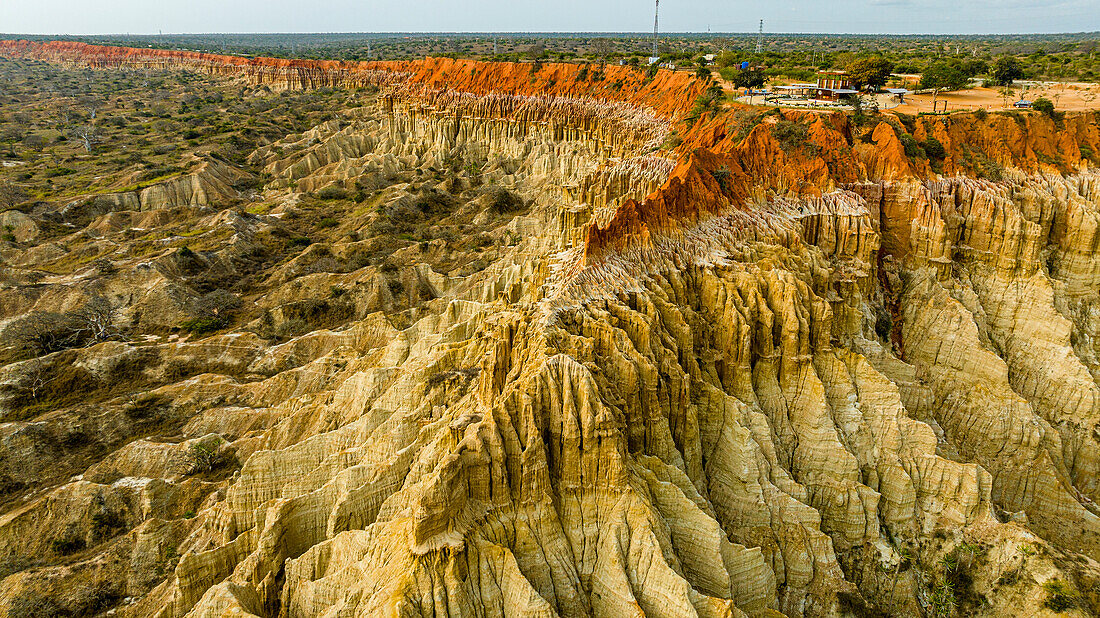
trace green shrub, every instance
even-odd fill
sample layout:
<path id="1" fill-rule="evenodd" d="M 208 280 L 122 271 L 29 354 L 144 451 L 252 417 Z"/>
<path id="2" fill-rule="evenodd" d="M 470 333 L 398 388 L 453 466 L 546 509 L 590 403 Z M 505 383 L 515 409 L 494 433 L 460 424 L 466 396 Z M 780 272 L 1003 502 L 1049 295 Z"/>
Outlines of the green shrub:
<path id="1" fill-rule="evenodd" d="M 286 339 L 294 337 L 309 331 L 310 328 L 308 322 L 299 318 L 294 318 L 281 323 L 273 330 L 277 339 Z"/>
<path id="2" fill-rule="evenodd" d="M 322 189 L 316 193 L 316 197 L 323 200 L 342 200 L 348 198 L 348 192 L 341 187 L 335 185 L 331 185 Z"/>
<path id="3" fill-rule="evenodd" d="M 330 217 L 325 217 L 318 222 L 318 226 L 322 228 L 328 228 L 337 227 L 338 223 L 337 219 Z"/>
<path id="4" fill-rule="evenodd" d="M 227 322 L 226 318 L 206 316 L 190 319 L 185 321 L 180 324 L 180 328 L 194 334 L 204 334 L 218 330 L 224 327 Z"/>
<path id="5" fill-rule="evenodd" d="M 942 581 L 933 590 L 929 598 L 930 614 L 933 618 L 949 618 L 954 616 L 957 605 L 953 587 L 950 582 Z"/>
<path id="6" fill-rule="evenodd" d="M 904 149 L 906 156 L 910 158 L 924 158 L 927 156 L 924 150 L 918 141 L 911 134 L 903 132 L 899 135 L 899 139 Z"/>
<path id="7" fill-rule="evenodd" d="M 934 137 L 930 136 L 925 141 L 923 144 L 923 150 L 930 159 L 938 160 L 942 160 L 946 158 L 946 149 L 940 141 Z"/>
<path id="8" fill-rule="evenodd" d="M 978 108 L 974 113 L 975 118 L 983 122 L 987 117 L 989 113 L 983 108 Z"/>
<path id="9" fill-rule="evenodd" d="M 70 168 L 62 167 L 58 167 L 47 169 L 44 173 L 45 178 L 51 178 L 60 176 L 69 175 L 76 173 L 76 170 Z"/>
<path id="10" fill-rule="evenodd" d="M 1044 600 L 1043 606 L 1055 612 L 1060 613 L 1077 607 L 1081 598 L 1080 593 L 1073 589 L 1065 582 L 1061 580 L 1049 580 L 1043 584 L 1043 588 L 1048 597 Z"/>
<path id="11" fill-rule="evenodd" d="M 217 450 L 217 443 L 206 443 L 198 442 L 191 445 L 188 452 L 191 466 L 189 473 L 192 474 L 207 472 L 217 467 L 220 463 L 220 457 Z"/>
<path id="12" fill-rule="evenodd" d="M 1032 103 L 1032 109 L 1043 113 L 1052 117 L 1054 116 L 1055 110 L 1053 102 L 1044 97 L 1040 97 Z"/>

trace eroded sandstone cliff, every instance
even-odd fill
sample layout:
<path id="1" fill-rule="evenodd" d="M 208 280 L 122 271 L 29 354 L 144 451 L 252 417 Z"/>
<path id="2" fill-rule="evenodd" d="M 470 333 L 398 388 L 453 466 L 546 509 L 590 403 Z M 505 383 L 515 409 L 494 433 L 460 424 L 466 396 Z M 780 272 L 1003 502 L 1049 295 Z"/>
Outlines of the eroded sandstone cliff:
<path id="1" fill-rule="evenodd" d="M 605 67 L 603 81 L 580 80 L 577 67 L 486 64 L 446 60 L 349 65 L 8 41 L 4 52 L 104 68 L 184 69 L 290 87 L 382 85 L 369 115 L 318 126 L 255 151 L 250 161 L 268 174 L 264 194 L 282 197 L 411 170 L 444 170 L 454 159 L 475 163 L 480 177 L 528 196 L 534 207 L 501 221 L 498 233 L 513 239 L 479 272 L 438 272 L 426 263 L 448 243 L 405 249 L 400 285 L 391 288 L 373 266 L 337 276 L 306 271 L 308 251 L 269 275 L 270 291 L 254 301 L 279 319 L 299 297 L 339 283 L 355 305 L 340 326 L 273 342 L 250 329 L 152 345 L 112 341 L 4 366 L 5 413 L 42 413 L 2 425 L 7 475 L 30 489 L 0 515 L 0 545 L 11 559 L 48 554 L 60 538 L 78 538 L 89 547 L 75 558 L 17 571 L 0 582 L 0 609 L 29 594 L 51 595 L 106 578 L 122 578 L 129 602 L 117 610 L 133 616 L 312 615 L 644 616 L 1040 615 L 1056 587 L 1073 598 L 1069 612 L 1092 616 L 1100 609 L 1100 510 L 1096 507 L 1100 436 L 1100 295 L 1100 178 L 1087 156 L 1100 150 L 1100 127 L 1092 114 L 911 118 L 729 109 L 682 122 L 704 85 L 682 73 L 661 72 L 652 81 L 626 67 Z M 59 411 L 28 408 L 25 395 L 44 371 L 74 366 L 108 386 L 125 363 L 139 364 L 148 399 L 106 391 L 94 430 L 122 435 L 74 479 L 54 479 L 37 452 Z M 88 227 L 110 229 L 107 219 L 218 202 L 225 175 L 234 173 L 211 163 L 190 178 L 120 197 Z M 125 316 L 174 315 L 171 265 L 160 264 L 129 279 L 111 284 Z M 34 297 L 5 294 L 4 318 L 72 302 L 79 276 Z M 139 437 L 128 424 L 152 406 L 179 420 L 173 435 Z M 244 243 L 276 220 L 218 212 Z M 396 312 L 396 290 L 425 290 L 428 302 Z M 239 466 L 219 475 L 199 465 L 206 453 Z M 943 146 L 942 156 L 906 147 L 932 138 Z M 350 243 L 326 248 L 336 259 L 353 249 Z M 202 368 L 176 380 L 181 362 Z"/>

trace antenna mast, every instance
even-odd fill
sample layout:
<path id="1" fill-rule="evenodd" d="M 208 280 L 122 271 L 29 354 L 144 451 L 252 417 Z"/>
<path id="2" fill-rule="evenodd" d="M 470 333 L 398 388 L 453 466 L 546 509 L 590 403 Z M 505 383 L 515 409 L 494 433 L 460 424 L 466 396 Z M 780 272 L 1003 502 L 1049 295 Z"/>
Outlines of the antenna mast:
<path id="1" fill-rule="evenodd" d="M 763 27 L 764 21 L 762 18 L 759 23 L 759 28 L 757 41 L 756 48 L 756 53 L 758 54 L 762 53 L 763 49 Z"/>
<path id="2" fill-rule="evenodd" d="M 659 4 L 659 0 L 656 0 L 655 11 L 653 43 L 653 52 L 652 54 L 655 59 L 658 55 L 658 26 Z"/>

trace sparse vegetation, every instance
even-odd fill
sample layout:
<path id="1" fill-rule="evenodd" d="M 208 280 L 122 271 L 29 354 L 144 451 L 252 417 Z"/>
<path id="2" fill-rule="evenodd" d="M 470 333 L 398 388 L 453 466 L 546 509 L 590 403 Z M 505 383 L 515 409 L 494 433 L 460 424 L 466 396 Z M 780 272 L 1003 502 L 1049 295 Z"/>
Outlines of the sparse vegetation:
<path id="1" fill-rule="evenodd" d="M 83 537 L 79 536 L 74 529 L 70 528 L 61 536 L 55 539 L 50 543 L 54 553 L 62 556 L 66 556 L 81 551 L 86 547 L 86 543 Z"/>
<path id="2" fill-rule="evenodd" d="M 807 126 L 801 123 L 789 120 L 783 119 L 777 122 L 772 130 L 772 135 L 778 142 L 781 148 L 786 152 L 790 153 L 804 149 L 808 146 L 813 146 L 808 141 L 809 134 Z"/>
<path id="3" fill-rule="evenodd" d="M 465 383 L 476 377 L 480 372 L 480 368 L 476 367 L 471 367 L 459 369 L 439 372 L 429 376 L 426 382 L 429 388 L 433 388 L 454 382 L 459 383 Z"/>
<path id="4" fill-rule="evenodd" d="M 343 200 L 348 198 L 348 192 L 341 187 L 333 185 L 324 188 L 317 192 L 317 197 L 324 200 Z"/>
<path id="5" fill-rule="evenodd" d="M 906 132 L 902 132 L 898 136 L 907 157 L 912 158 L 926 158 L 927 156 L 921 144 L 910 134 Z"/>
<path id="6" fill-rule="evenodd" d="M 30 312 L 18 318 L 4 330 L 5 335 L 27 356 L 37 356 L 75 347 L 80 347 L 120 337 L 121 332 L 115 323 L 115 308 L 109 300 L 102 296 L 93 296 L 79 309 L 62 314 L 50 312 Z"/>
<path id="7" fill-rule="evenodd" d="M 181 328 L 193 334 L 199 335 L 219 330 L 228 324 L 232 316 L 241 306 L 241 301 L 239 297 L 223 289 L 217 289 L 203 296 L 195 301 L 192 310 L 194 317 L 181 323 Z"/>
<path id="8" fill-rule="evenodd" d="M 731 174 L 731 172 L 728 166 L 722 166 L 710 172 L 719 185 L 724 192 L 728 189 L 727 185 Z"/>
<path id="9" fill-rule="evenodd" d="M 110 537 L 117 531 L 123 529 L 127 523 L 121 513 L 115 510 L 102 508 L 92 515 L 92 526 L 91 530 L 94 538 L 102 540 Z"/>
<path id="10" fill-rule="evenodd" d="M 1043 589 L 1046 594 L 1043 604 L 1044 607 L 1058 613 L 1064 612 L 1079 606 L 1081 599 L 1081 595 L 1066 582 L 1062 580 L 1054 579 L 1043 583 Z"/>

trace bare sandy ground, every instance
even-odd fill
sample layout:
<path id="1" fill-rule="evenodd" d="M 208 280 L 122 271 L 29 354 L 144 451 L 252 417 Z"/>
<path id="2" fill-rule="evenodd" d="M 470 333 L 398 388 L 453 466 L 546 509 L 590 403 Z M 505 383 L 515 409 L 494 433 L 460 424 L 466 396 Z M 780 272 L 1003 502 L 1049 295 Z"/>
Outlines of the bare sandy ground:
<path id="1" fill-rule="evenodd" d="M 943 101 L 947 101 L 948 111 L 983 109 L 992 111 L 1012 108 L 1014 102 L 1023 99 L 1034 101 L 1041 96 L 1053 101 L 1058 111 L 1100 110 L 1100 84 L 1084 83 L 1053 83 L 1047 82 L 1040 85 L 1015 86 L 1006 97 L 1002 89 L 982 87 L 953 92 L 941 93 L 936 97 L 942 110 Z M 932 94 L 907 96 L 905 105 L 897 107 L 896 111 L 908 113 L 927 112 L 932 111 Z"/>

